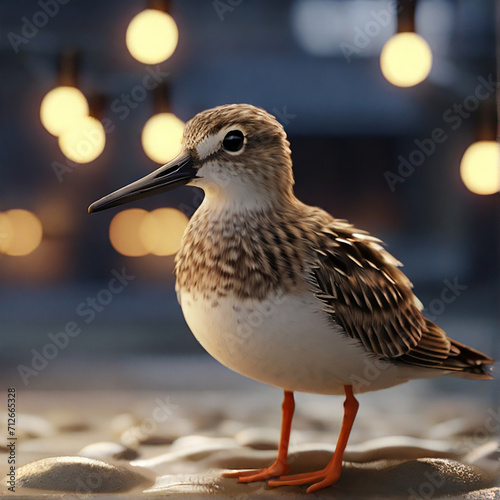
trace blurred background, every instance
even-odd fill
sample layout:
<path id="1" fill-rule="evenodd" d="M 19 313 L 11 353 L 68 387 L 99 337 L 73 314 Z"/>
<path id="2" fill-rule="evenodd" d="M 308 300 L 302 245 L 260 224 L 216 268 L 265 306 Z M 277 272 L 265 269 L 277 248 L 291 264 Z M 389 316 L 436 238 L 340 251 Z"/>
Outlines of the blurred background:
<path id="1" fill-rule="evenodd" d="M 204 109 L 223 104 L 246 102 L 265 108 L 282 122 L 291 143 L 298 197 L 379 236 L 403 264 L 428 315 L 455 338 L 499 358 L 500 215 L 498 204 L 499 177 L 496 111 L 495 5 L 491 0 L 430 0 L 391 2 L 387 0 L 223 0 L 121 1 L 20 0 L 0 3 L 1 54 L 0 117 L 2 144 L 0 151 L 0 371 L 6 384 L 28 389 L 183 388 L 186 371 L 195 375 L 200 388 L 243 384 L 241 377 L 214 365 L 187 329 L 174 293 L 173 261 L 184 226 L 202 199 L 202 193 L 189 186 L 135 205 L 88 216 L 86 207 L 96 199 L 152 171 L 177 153 L 183 123 Z M 491 399 L 500 392 L 498 385 L 442 379 L 431 382 L 446 391 L 473 391 Z"/>

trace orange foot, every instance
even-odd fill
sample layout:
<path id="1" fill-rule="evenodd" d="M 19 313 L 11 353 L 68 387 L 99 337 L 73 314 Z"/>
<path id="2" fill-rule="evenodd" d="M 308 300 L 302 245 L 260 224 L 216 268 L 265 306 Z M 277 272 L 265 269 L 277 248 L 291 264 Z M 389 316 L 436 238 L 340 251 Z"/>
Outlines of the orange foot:
<path id="1" fill-rule="evenodd" d="M 247 483 L 259 481 L 266 480 L 270 478 L 280 476 L 288 473 L 290 469 L 288 465 L 284 463 L 276 461 L 270 466 L 266 468 L 262 469 L 258 469 L 242 471 L 238 471 L 227 473 L 223 473 L 223 477 L 230 478 L 238 478 L 238 482 L 243 483 Z"/>
<path id="2" fill-rule="evenodd" d="M 285 476 L 268 481 L 268 485 L 272 487 L 291 485 L 301 485 L 313 482 L 315 483 L 306 490 L 307 494 L 335 484 L 339 480 L 341 473 L 340 467 L 333 469 L 330 467 L 325 467 L 327 468 L 318 471 Z"/>

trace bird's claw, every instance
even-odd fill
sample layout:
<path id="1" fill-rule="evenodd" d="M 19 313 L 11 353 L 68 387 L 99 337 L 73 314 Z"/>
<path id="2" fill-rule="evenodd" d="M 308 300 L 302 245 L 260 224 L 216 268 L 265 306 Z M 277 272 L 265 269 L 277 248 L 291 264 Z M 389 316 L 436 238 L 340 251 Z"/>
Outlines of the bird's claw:
<path id="1" fill-rule="evenodd" d="M 290 470 L 288 465 L 277 461 L 267 468 L 230 472 L 221 474 L 226 478 L 238 478 L 240 483 L 247 483 L 266 480 L 275 477 L 287 474 Z"/>
<path id="2" fill-rule="evenodd" d="M 336 483 L 340 477 L 340 471 L 329 471 L 325 469 L 321 470 L 312 472 L 283 476 L 269 481 L 268 485 L 272 487 L 285 486 L 292 486 L 308 484 L 314 482 L 307 490 L 307 494 L 332 485 Z"/>

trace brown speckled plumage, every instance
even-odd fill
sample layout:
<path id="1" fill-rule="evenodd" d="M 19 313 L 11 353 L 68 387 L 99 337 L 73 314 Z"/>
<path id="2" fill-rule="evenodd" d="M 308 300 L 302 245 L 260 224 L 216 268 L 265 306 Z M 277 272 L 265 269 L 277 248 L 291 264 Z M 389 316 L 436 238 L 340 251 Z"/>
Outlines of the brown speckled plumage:
<path id="1" fill-rule="evenodd" d="M 267 211 L 257 211 L 247 215 L 235 214 L 228 214 L 213 218 L 209 212 L 202 209 L 196 212 L 184 236 L 182 247 L 176 257 L 177 286 L 183 289 L 222 296 L 232 293 L 241 298 L 258 298 L 263 300 L 271 293 L 286 293 L 301 285 L 304 286 L 303 279 L 304 270 L 297 236 L 292 233 L 286 235 L 281 215 Z"/>

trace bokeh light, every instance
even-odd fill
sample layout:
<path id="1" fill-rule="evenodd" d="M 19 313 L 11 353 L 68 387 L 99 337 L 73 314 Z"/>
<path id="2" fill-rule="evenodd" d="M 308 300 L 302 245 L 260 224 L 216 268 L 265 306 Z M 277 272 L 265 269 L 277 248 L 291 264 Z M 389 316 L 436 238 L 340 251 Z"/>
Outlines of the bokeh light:
<path id="1" fill-rule="evenodd" d="M 469 146 L 463 156 L 460 167 L 461 178 L 468 189 L 474 193 L 481 195 L 490 195 L 499 192 L 500 188 L 500 146 L 498 142 L 494 141 L 478 141 Z"/>
<path id="2" fill-rule="evenodd" d="M 14 232 L 13 225 L 11 220 L 7 214 L 0 212 L 0 253 L 6 253 L 13 238 Z"/>
<path id="3" fill-rule="evenodd" d="M 142 209 L 133 208 L 121 211 L 112 220 L 109 227 L 109 238 L 114 249 L 122 255 L 133 257 L 145 256 L 150 253 L 157 256 L 166 256 L 175 254 L 180 248 L 181 240 L 188 223 L 188 217 L 178 210 L 173 208 L 161 208 L 148 212 Z"/>
<path id="4" fill-rule="evenodd" d="M 145 248 L 151 253 L 158 256 L 174 255 L 179 249 L 181 244 L 181 240 L 188 223 L 188 219 L 185 214 L 174 208 L 161 208 L 148 213 L 141 224 L 140 233 L 141 240 Z"/>
<path id="5" fill-rule="evenodd" d="M 151 117 L 144 126 L 141 137 L 143 147 L 148 157 L 159 164 L 163 164 L 174 158 L 181 150 L 181 142 L 185 124 L 172 113 L 160 113 Z"/>
<path id="6" fill-rule="evenodd" d="M 40 245 L 43 235 L 43 230 L 41 222 L 36 215 L 29 211 L 22 209 L 12 209 L 4 213 L 0 213 L 0 251 L 6 255 L 15 256 L 24 256 L 30 254 Z"/>
<path id="7" fill-rule="evenodd" d="M 59 145 L 61 150 L 66 157 L 71 160 L 78 163 L 88 163 L 94 160 L 101 154 L 104 149 L 106 140 L 106 135 L 102 122 L 91 116 L 81 118 L 59 136 Z"/>
<path id="8" fill-rule="evenodd" d="M 404 87 L 410 87 L 416 85 L 426 79 L 431 70 L 432 64 L 432 52 L 426 40 L 417 34 L 412 32 L 402 32 L 394 35 L 388 40 L 381 51 L 380 60 L 381 71 L 386 79 L 395 86 Z"/>
<path id="9" fill-rule="evenodd" d="M 124 210 L 115 215 L 110 224 L 109 229 L 109 239 L 114 249 L 119 253 L 126 256 L 137 257 L 147 255 L 148 251 L 143 244 L 139 235 L 141 225 L 148 213 L 146 210 L 135 208 Z"/>
<path id="10" fill-rule="evenodd" d="M 89 111 L 88 103 L 85 97 L 81 91 L 75 87 L 65 86 L 61 86 L 53 89 L 46 94 L 42 101 L 40 109 L 40 116 L 42 124 L 52 135 L 59 136 L 62 132 L 66 130 L 76 121 L 88 115 Z"/>
<path id="11" fill-rule="evenodd" d="M 146 64 L 155 64 L 163 62 L 171 56 L 175 50 L 178 40 L 178 31 L 176 23 L 170 15 L 165 12 L 154 9 L 146 9 L 135 16 L 130 23 L 127 29 L 126 36 L 126 44 L 129 51 L 135 59 Z"/>

